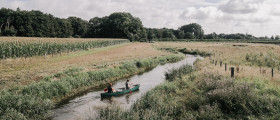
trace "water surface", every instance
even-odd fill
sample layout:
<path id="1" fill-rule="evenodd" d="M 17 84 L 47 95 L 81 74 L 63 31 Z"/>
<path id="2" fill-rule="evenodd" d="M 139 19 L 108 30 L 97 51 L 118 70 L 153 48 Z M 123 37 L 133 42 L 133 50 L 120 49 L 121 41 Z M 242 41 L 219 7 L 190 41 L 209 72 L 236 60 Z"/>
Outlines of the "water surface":
<path id="1" fill-rule="evenodd" d="M 201 57 L 197 56 L 190 55 L 186 55 L 186 57 L 184 60 L 174 63 L 170 63 L 162 65 L 159 65 L 155 68 L 151 70 L 138 75 L 135 75 L 129 78 L 130 79 L 130 83 L 135 84 L 140 84 L 140 86 L 139 90 L 130 94 L 126 94 L 121 96 L 114 97 L 103 99 L 101 98 L 100 93 L 104 92 L 103 89 L 104 88 L 90 91 L 81 96 L 79 96 L 69 101 L 65 104 L 53 110 L 54 113 L 53 120 L 84 120 L 89 118 L 90 117 L 88 116 L 93 117 L 97 116 L 97 113 L 99 109 L 105 107 L 110 104 L 113 104 L 118 105 L 124 108 L 124 109 L 128 109 L 132 104 L 144 94 L 148 91 L 152 89 L 165 81 L 165 76 L 164 74 L 173 68 L 176 69 L 185 64 L 192 65 L 197 58 L 202 59 Z M 113 83 L 113 88 L 118 89 L 116 88 L 121 88 L 125 86 L 126 79 L 123 79 Z"/>

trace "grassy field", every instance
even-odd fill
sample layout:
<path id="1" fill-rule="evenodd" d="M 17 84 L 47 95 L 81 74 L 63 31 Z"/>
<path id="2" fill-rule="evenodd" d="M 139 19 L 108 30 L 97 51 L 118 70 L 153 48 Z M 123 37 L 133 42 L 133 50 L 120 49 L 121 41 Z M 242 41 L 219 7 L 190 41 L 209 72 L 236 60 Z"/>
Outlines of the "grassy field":
<path id="1" fill-rule="evenodd" d="M 279 85 L 280 73 L 279 69 L 280 63 L 280 46 L 268 44 L 239 43 L 225 42 L 157 42 L 155 43 L 128 43 L 116 44 L 105 47 L 97 48 L 86 50 L 80 50 L 73 52 L 43 56 L 36 56 L 25 58 L 10 58 L 0 60 L 1 66 L 0 83 L 0 119 L 38 119 L 47 118 L 49 115 L 48 111 L 53 108 L 55 104 L 79 93 L 117 79 L 142 72 L 159 64 L 178 61 L 185 56 L 181 54 L 176 54 L 176 51 L 192 54 L 197 54 L 205 56 L 204 61 L 197 61 L 195 67 L 185 66 L 166 75 L 167 82 L 157 87 L 135 103 L 130 110 L 124 111 L 115 106 L 110 106 L 101 110 L 99 119 L 205 119 L 209 118 L 218 119 L 275 119 L 279 118 L 280 92 Z M 29 38 L 12 38 L 2 38 L 0 41 L 5 42 L 9 39 L 12 41 L 17 41 L 21 39 L 31 43 L 38 40 L 52 42 L 57 41 L 63 43 L 68 39 L 62 39 L 34 38 L 27 40 Z M 230 79 L 230 67 L 235 67 L 235 77 Z M 79 40 L 84 41 L 93 41 L 88 39 L 71 39 L 69 43 Z M 271 71 L 272 67 L 274 70 L 274 75 L 272 78 Z M 225 70 L 225 62 L 227 65 L 227 70 Z"/>
<path id="2" fill-rule="evenodd" d="M 26 85 L 34 81 L 40 81 L 43 77 L 52 75 L 56 73 L 64 71 L 68 69 L 75 68 L 81 68 L 85 70 L 83 71 L 88 71 L 97 70 L 100 68 L 108 67 L 112 67 L 117 65 L 121 62 L 135 59 L 146 58 L 150 58 L 158 56 L 167 55 L 172 54 L 167 52 L 157 50 L 153 48 L 150 44 L 146 43 L 125 43 L 123 44 L 115 45 L 107 47 L 92 49 L 85 51 L 80 51 L 54 55 L 47 55 L 46 60 L 44 56 L 37 56 L 29 58 L 20 58 L 0 60 L 0 68 L 1 72 L 0 77 L 0 89 L 6 88 L 10 88 L 11 86 Z M 63 39 L 64 42 L 67 39 Z"/>
<path id="3" fill-rule="evenodd" d="M 235 72 L 236 77 L 257 77 L 268 78 L 277 81 L 280 77 L 279 67 L 280 63 L 280 46 L 276 45 L 264 44 L 240 43 L 220 43 L 216 42 L 212 43 L 207 43 L 203 42 L 201 43 L 197 42 L 193 42 L 187 43 L 181 42 L 175 43 L 177 42 L 169 43 L 160 42 L 155 44 L 155 47 L 164 48 L 169 48 L 180 49 L 185 48 L 192 51 L 202 51 L 213 54 L 213 55 L 204 60 L 199 63 L 201 67 L 204 71 L 210 71 L 208 72 L 218 73 L 226 76 L 230 76 L 230 72 L 229 68 L 234 66 L 236 71 L 238 67 L 240 70 Z M 271 77 L 271 69 L 274 68 L 274 78 Z M 225 71 L 225 63 L 227 63 L 227 71 Z M 222 67 L 220 67 L 220 62 L 222 62 Z M 214 64 L 216 63 L 212 61 L 217 61 L 217 65 Z"/>
<path id="4" fill-rule="evenodd" d="M 175 70 L 169 74 L 166 74 L 167 82 L 157 87 L 146 94 L 131 107 L 130 110 L 125 111 L 116 106 L 110 106 L 105 108 L 100 111 L 99 119 L 156 119 L 280 119 L 280 111 L 279 107 L 280 103 L 279 74 L 279 53 L 280 47 L 276 45 L 244 43 L 230 43 L 200 42 L 202 43 L 194 42 L 187 43 L 181 42 L 160 42 L 153 45 L 157 48 L 172 49 L 181 50 L 185 48 L 190 53 L 198 54 L 205 53 L 213 54 L 209 57 L 205 57 L 204 61 L 197 61 L 195 65 L 195 69 L 188 66 L 184 66 L 178 70 Z M 230 70 L 225 71 L 224 63 L 227 63 L 227 67 L 235 67 L 235 78 L 230 78 Z M 274 76 L 272 77 L 270 72 L 271 68 L 274 68 Z M 222 62 L 222 66 L 220 66 L 220 62 Z M 215 60 L 218 63 L 215 65 Z"/>

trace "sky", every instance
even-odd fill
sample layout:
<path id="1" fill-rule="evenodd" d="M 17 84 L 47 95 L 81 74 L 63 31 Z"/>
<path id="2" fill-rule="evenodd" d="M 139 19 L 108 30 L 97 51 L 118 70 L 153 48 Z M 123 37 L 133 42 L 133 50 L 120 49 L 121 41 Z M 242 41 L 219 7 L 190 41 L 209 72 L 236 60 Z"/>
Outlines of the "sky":
<path id="1" fill-rule="evenodd" d="M 177 29 L 181 26 L 191 23 L 197 23 L 201 25 L 206 34 L 214 32 L 219 33 L 245 33 L 252 34 L 257 37 L 262 36 L 280 35 L 280 0 L 0 0 L 0 8 L 4 7 L 7 8 L 15 9 L 19 7 L 22 10 L 39 10 L 46 13 L 49 13 L 57 17 L 63 18 L 67 18 L 70 16 L 74 16 L 79 17 L 85 20 L 88 20 L 94 17 L 103 17 L 115 12 L 129 12 L 135 17 L 141 18 L 144 27 L 153 28 L 168 28 Z"/>

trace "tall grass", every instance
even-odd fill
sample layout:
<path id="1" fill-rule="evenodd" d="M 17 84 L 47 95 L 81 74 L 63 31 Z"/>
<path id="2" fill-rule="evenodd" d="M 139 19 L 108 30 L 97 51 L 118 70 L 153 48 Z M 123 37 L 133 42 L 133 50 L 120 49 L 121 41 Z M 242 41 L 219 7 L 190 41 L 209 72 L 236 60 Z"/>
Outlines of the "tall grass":
<path id="1" fill-rule="evenodd" d="M 271 68 L 279 67 L 280 65 L 280 57 L 271 52 L 269 52 L 265 55 L 261 54 L 263 53 L 258 54 L 250 53 L 249 54 L 247 53 L 245 57 L 245 60 L 251 64 L 251 65 L 255 65 L 261 67 L 273 67 Z"/>
<path id="2" fill-rule="evenodd" d="M 206 73 L 195 73 L 183 77 L 172 82 L 165 83 L 148 92 L 139 100 L 134 104 L 130 110 L 126 111 L 121 110 L 119 107 L 114 106 L 110 106 L 101 110 L 100 112 L 99 119 L 105 120 L 106 119 L 137 119 L 141 120 L 152 119 L 279 119 L 280 115 L 280 107 L 279 109 L 280 101 L 280 91 L 277 87 L 267 83 L 260 79 L 256 80 L 247 78 L 248 79 L 236 79 L 226 78 L 219 75 Z"/>
<path id="3" fill-rule="evenodd" d="M 184 65 L 182 66 L 178 69 L 171 69 L 169 72 L 165 73 L 166 80 L 171 81 L 173 81 L 177 79 L 182 79 L 182 75 L 183 76 L 190 73 L 194 71 L 194 68 L 192 66 L 188 65 Z"/>
<path id="4" fill-rule="evenodd" d="M 55 103 L 56 103 L 68 97 L 75 95 L 76 93 L 105 83 L 111 81 L 144 71 L 159 64 L 169 62 L 173 62 L 181 60 L 185 56 L 181 54 L 175 55 L 165 56 L 147 59 L 131 61 L 122 63 L 121 65 L 114 68 L 109 68 L 103 69 L 99 71 L 95 71 L 83 72 L 80 68 L 71 69 L 62 73 L 55 74 L 54 76 L 46 78 L 39 82 L 34 82 L 31 84 L 24 87 L 20 87 L 7 90 L 2 90 L 0 98 L 0 115 L 4 118 L 11 119 L 15 118 L 30 119 L 45 119 L 49 114 L 49 110 L 54 107 Z M 11 113 L 14 116 L 10 116 Z"/>
<path id="5" fill-rule="evenodd" d="M 212 55 L 212 53 L 198 50 L 199 49 L 192 50 L 194 49 L 189 50 L 185 48 L 181 49 L 178 49 L 179 52 L 181 52 L 185 54 L 198 55 L 202 56 L 203 57 L 207 57 Z"/>

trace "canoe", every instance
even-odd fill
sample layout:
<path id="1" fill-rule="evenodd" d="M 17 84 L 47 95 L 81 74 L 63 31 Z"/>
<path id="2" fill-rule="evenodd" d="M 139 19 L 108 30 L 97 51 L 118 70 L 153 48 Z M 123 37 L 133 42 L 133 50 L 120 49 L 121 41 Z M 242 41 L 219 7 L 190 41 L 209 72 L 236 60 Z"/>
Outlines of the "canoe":
<path id="1" fill-rule="evenodd" d="M 127 89 L 122 88 L 124 89 L 120 91 L 116 91 L 115 93 L 106 93 L 108 92 L 104 93 L 101 93 L 101 97 L 108 97 L 113 96 L 117 96 L 129 93 L 131 91 L 132 92 L 138 90 L 140 86 L 140 84 L 135 84 L 137 85 L 132 85 L 135 87 L 125 90 Z"/>

